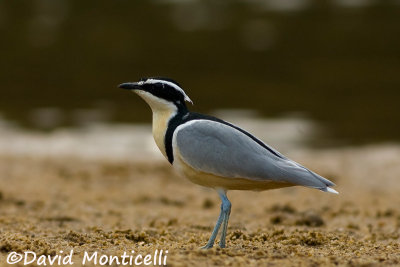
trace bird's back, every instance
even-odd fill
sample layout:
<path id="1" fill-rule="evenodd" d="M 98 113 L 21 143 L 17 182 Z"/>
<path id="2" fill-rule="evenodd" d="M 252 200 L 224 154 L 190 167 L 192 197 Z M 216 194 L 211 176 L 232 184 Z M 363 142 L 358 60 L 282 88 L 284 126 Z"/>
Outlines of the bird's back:
<path id="1" fill-rule="evenodd" d="M 200 172 L 226 178 L 235 179 L 245 179 L 255 183 L 260 183 L 271 182 L 294 185 L 301 185 L 327 191 L 327 187 L 335 185 L 333 183 L 309 170 L 297 163 L 287 158 L 272 148 L 268 146 L 247 132 L 233 125 L 211 117 L 195 114 L 196 119 L 189 120 L 179 125 L 174 132 L 173 137 L 174 147 L 179 150 L 179 154 L 182 160 L 191 167 Z"/>

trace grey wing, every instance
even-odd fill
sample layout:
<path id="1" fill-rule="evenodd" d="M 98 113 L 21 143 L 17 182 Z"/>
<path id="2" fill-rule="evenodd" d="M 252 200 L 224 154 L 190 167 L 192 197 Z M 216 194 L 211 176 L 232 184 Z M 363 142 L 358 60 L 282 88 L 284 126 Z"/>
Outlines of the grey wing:
<path id="1" fill-rule="evenodd" d="M 252 136 L 230 126 L 222 123 L 208 120 L 194 120 L 177 127 L 175 135 L 175 141 L 183 160 L 192 167 L 200 171 L 224 177 L 243 178 L 257 180 L 267 180 L 290 183 L 319 189 L 325 191 L 330 191 L 327 187 L 335 185 L 326 179 L 309 170 L 297 163 L 283 156 L 264 144 L 262 145 L 256 142 Z"/>

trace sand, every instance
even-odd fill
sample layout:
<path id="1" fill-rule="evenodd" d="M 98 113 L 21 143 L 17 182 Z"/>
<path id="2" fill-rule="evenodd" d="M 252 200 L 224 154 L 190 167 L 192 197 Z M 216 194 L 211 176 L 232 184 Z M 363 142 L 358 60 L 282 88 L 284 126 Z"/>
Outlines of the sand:
<path id="1" fill-rule="evenodd" d="M 322 266 L 369 266 L 400 265 L 400 147 L 395 145 L 382 145 L 353 148 L 318 150 L 298 150 L 288 155 L 336 183 L 340 194 L 336 195 L 305 188 L 295 187 L 262 192 L 230 191 L 228 196 L 232 203 L 232 210 L 227 237 L 227 248 L 221 249 L 217 246 L 209 250 L 199 249 L 208 239 L 218 215 L 220 202 L 216 193 L 212 190 L 195 185 L 176 175 L 166 161 L 126 160 L 112 161 L 63 156 L 39 157 L 16 155 L 0 155 L 0 266 L 7 266 L 6 259 L 13 252 L 21 253 L 28 251 L 51 257 L 73 253 L 74 266 L 81 266 L 85 253 L 120 256 L 125 252 L 131 255 L 154 253 L 155 249 L 168 251 L 166 262 L 168 266 Z"/>

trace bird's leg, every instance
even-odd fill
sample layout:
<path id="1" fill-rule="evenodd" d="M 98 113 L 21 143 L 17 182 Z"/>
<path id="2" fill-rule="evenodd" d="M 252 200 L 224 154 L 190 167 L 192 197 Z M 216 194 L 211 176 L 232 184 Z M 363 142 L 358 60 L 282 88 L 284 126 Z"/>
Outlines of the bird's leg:
<path id="1" fill-rule="evenodd" d="M 219 194 L 222 201 L 221 210 L 223 214 L 223 220 L 221 236 L 220 240 L 219 245 L 221 248 L 225 248 L 225 242 L 227 230 L 228 223 L 231 210 L 231 204 L 226 195 L 226 191 L 219 191 Z"/>
<path id="2" fill-rule="evenodd" d="M 221 224 L 223 220 L 223 204 L 221 204 L 221 210 L 217 221 L 210 238 L 206 245 L 201 248 L 206 249 L 208 249 L 213 247 L 216 237 L 220 228 Z"/>
<path id="3" fill-rule="evenodd" d="M 231 204 L 226 195 L 226 191 L 221 189 L 218 189 L 217 191 L 222 201 L 221 206 L 221 210 L 216 224 L 214 228 L 210 238 L 206 245 L 201 248 L 206 249 L 208 249 L 213 247 L 215 240 L 221 226 L 222 222 L 224 222 L 223 227 L 223 231 L 221 237 L 220 243 L 220 247 L 223 248 L 225 247 L 225 243 L 226 233 L 229 217 L 231 208 Z"/>

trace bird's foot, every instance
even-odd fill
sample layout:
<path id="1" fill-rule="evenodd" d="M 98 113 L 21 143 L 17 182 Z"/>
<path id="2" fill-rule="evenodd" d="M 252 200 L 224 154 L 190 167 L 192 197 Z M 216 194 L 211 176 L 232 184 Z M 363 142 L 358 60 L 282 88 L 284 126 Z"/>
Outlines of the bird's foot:
<path id="1" fill-rule="evenodd" d="M 213 247 L 213 244 L 211 244 L 207 243 L 206 245 L 201 247 L 201 249 L 206 249 L 204 250 L 209 249 Z"/>

